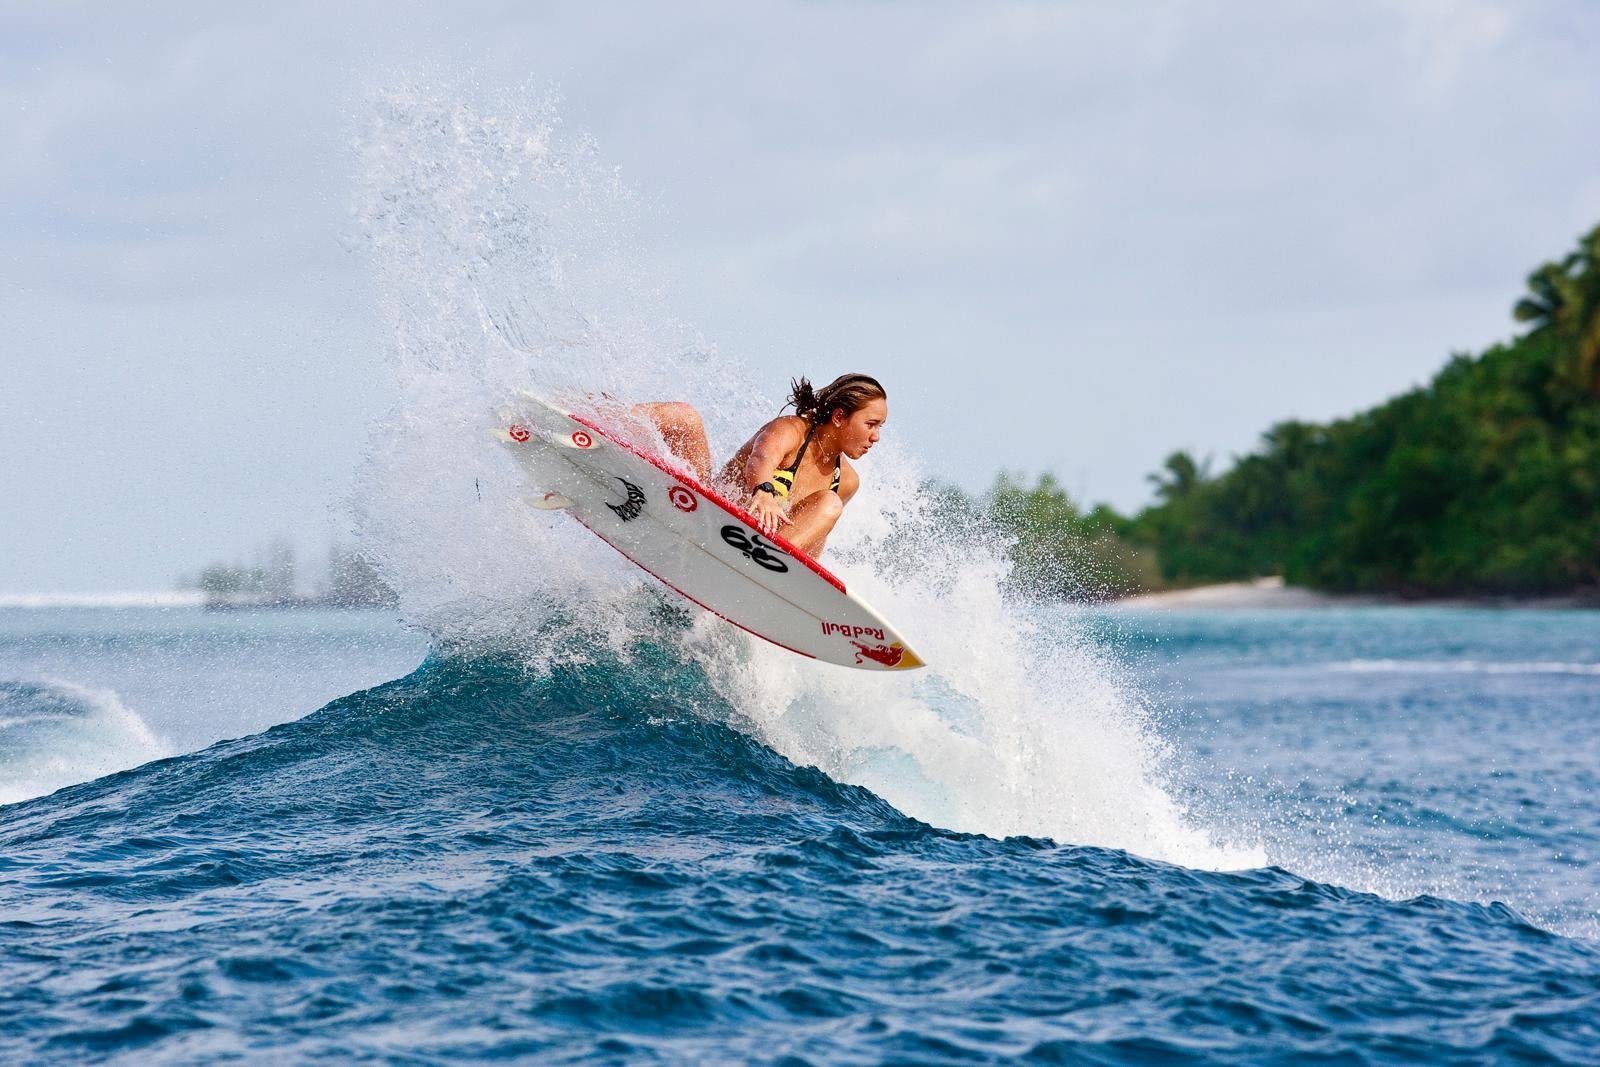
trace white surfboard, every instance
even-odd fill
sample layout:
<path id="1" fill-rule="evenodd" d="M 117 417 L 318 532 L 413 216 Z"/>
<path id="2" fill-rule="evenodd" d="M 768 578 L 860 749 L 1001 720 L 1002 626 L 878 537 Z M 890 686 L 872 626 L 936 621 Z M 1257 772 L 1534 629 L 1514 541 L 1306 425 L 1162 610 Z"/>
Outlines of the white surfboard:
<path id="1" fill-rule="evenodd" d="M 495 436 L 508 447 L 530 479 L 530 507 L 567 513 L 644 570 L 692 602 L 755 635 L 798 654 L 836 664 L 871 670 L 904 670 L 924 666 L 902 635 L 838 578 L 778 535 L 763 535 L 753 516 L 709 487 L 610 434 L 592 420 L 565 411 L 529 393 L 502 408 Z"/>

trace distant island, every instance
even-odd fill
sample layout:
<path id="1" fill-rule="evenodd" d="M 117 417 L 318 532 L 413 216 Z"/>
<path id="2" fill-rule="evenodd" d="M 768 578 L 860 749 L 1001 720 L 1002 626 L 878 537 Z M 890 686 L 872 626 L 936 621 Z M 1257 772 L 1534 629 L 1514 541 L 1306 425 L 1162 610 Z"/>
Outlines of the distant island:
<path id="1" fill-rule="evenodd" d="M 1214 477 L 1209 461 L 1180 450 L 1150 477 L 1158 500 L 1131 518 L 1102 505 L 1083 512 L 1048 473 L 1031 484 L 1003 473 L 988 493 L 974 498 L 949 485 L 933 487 L 942 508 L 987 519 L 1010 537 L 1015 582 L 1038 595 L 1084 601 L 1112 599 L 1156 590 L 1280 577 L 1289 585 L 1322 591 L 1408 598 L 1574 597 L 1600 603 L 1600 227 L 1594 228 L 1566 258 L 1543 264 L 1528 277 L 1528 292 L 1513 305 L 1513 318 L 1529 327 L 1520 337 L 1476 355 L 1455 354 L 1429 383 L 1353 416 L 1323 424 L 1287 420 L 1264 431 L 1260 446 Z"/>
<path id="2" fill-rule="evenodd" d="M 394 608 L 399 599 L 360 552 L 339 544 L 330 549 L 325 577 L 317 594 L 300 593 L 298 568 L 293 547 L 280 537 L 258 553 L 259 561 L 253 565 L 213 563 L 191 578 L 179 580 L 180 588 L 197 590 L 204 596 L 203 605 L 209 610 L 281 609 L 330 608 Z"/>

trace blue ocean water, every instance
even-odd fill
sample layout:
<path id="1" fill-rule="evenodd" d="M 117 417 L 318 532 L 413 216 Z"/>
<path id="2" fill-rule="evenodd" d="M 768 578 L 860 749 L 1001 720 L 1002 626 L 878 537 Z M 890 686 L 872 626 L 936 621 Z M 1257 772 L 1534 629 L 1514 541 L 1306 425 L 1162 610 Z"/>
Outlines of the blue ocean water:
<path id="1" fill-rule="evenodd" d="M 54 751 L 86 780 L 0 808 L 0 1056 L 7 1062 L 275 1060 L 885 1063 L 1028 1062 L 1597 1062 L 1600 1045 L 1600 948 L 1595 943 L 1595 759 L 1600 740 L 1600 615 L 1368 609 L 1358 611 L 1171 614 L 1052 612 L 1045 623 L 1092 642 L 1138 694 L 1163 753 L 1158 778 L 1187 823 L 1263 851 L 1265 866 L 1211 871 L 1068 840 L 942 830 L 867 789 L 784 758 L 671 618 L 623 643 L 590 642 L 583 657 L 535 661 L 515 649 L 433 645 L 382 616 L 207 616 L 199 612 L 5 613 L 0 640 L 0 771 L 38 782 Z M 1006 710 L 926 688 L 923 712 L 959 720 Z M 909 733 L 905 751 L 836 764 L 880 781 L 919 754 Z M 1077 786 L 1046 764 L 1033 770 L 1070 810 Z M 81 755 L 100 737 L 100 760 L 134 765 L 102 777 Z M 1141 812 L 1129 785 L 1126 839 L 1142 843 Z M 859 715 L 909 721 L 917 708 L 876 704 Z M 998 826 L 1028 825 L 1029 812 L 992 812 Z M 1072 741 L 1096 752 L 1091 718 Z M 1116 811 L 1086 824 L 1117 834 Z"/>

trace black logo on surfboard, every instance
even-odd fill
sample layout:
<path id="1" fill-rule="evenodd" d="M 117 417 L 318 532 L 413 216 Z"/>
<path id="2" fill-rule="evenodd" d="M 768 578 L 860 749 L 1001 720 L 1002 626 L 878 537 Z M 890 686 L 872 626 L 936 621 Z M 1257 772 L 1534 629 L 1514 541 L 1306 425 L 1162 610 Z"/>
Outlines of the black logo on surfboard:
<path id="1" fill-rule="evenodd" d="M 646 498 L 641 488 L 625 479 L 617 477 L 627 491 L 627 498 L 620 504 L 606 504 L 624 523 L 637 518 L 642 511 L 646 502 Z"/>
<path id="2" fill-rule="evenodd" d="M 721 528 L 720 534 L 723 541 L 763 568 L 776 573 L 785 573 L 789 568 L 782 558 L 783 552 L 763 540 L 759 534 L 747 534 L 742 526 L 726 525 Z"/>

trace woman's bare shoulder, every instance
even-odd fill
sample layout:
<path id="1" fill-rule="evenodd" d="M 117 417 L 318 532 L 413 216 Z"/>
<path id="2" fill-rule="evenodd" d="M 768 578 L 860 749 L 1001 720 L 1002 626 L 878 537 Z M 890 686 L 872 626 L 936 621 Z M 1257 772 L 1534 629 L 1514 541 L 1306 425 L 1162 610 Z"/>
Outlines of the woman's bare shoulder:
<path id="1" fill-rule="evenodd" d="M 768 437 L 773 441 L 782 441 L 787 443 L 787 447 L 791 449 L 797 446 L 804 437 L 807 424 L 806 420 L 797 416 L 778 416 L 766 423 L 757 431 L 752 440 Z"/>
<path id="2" fill-rule="evenodd" d="M 791 432 L 803 436 L 810 424 L 806 419 L 795 415 L 780 415 L 769 421 L 766 425 L 770 427 L 781 425 Z"/>

